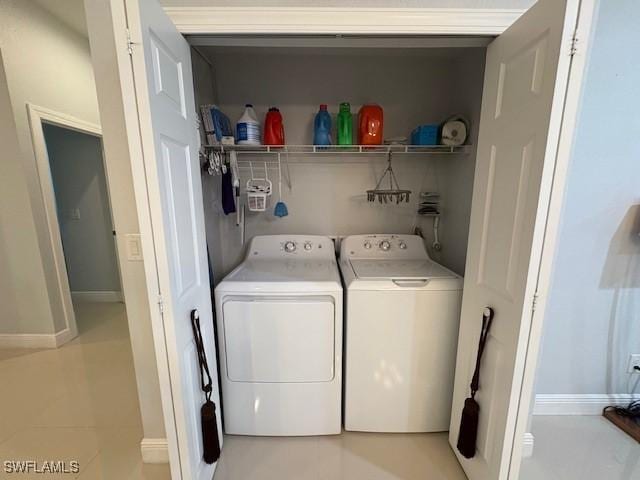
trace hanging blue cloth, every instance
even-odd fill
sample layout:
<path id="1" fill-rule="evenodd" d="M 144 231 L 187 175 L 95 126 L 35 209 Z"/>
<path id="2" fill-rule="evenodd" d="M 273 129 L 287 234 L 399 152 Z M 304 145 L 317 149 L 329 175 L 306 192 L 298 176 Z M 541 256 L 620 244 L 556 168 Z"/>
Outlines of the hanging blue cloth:
<path id="1" fill-rule="evenodd" d="M 234 194 L 232 182 L 232 178 L 231 169 L 228 167 L 226 173 L 223 173 L 221 177 L 221 189 L 222 205 L 225 216 L 236 212 L 236 207 L 234 198 Z"/>

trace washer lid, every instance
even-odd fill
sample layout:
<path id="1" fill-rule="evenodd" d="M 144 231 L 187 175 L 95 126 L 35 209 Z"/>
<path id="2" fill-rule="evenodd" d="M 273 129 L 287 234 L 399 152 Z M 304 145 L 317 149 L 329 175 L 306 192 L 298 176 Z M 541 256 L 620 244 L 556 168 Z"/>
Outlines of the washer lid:
<path id="1" fill-rule="evenodd" d="M 315 259 L 249 259 L 244 262 L 224 279 L 225 282 L 339 282 L 339 274 L 335 260 Z"/>
<path id="2" fill-rule="evenodd" d="M 351 259 L 350 262 L 355 274 L 359 279 L 400 280 L 430 279 L 443 278 L 458 278 L 455 274 L 444 267 L 430 260 L 423 260 L 405 259 L 401 260 L 359 259 Z"/>

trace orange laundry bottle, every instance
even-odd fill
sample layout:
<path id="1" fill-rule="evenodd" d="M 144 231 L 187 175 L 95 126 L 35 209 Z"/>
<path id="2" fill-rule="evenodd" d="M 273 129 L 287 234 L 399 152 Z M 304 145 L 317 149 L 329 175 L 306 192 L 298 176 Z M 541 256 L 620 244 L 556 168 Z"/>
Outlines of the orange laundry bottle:
<path id="1" fill-rule="evenodd" d="M 283 120 L 280 111 L 275 107 L 271 107 L 266 115 L 265 122 L 263 144 L 266 145 L 285 145 Z"/>
<path id="2" fill-rule="evenodd" d="M 383 109 L 378 105 L 364 105 L 359 109 L 358 120 L 359 127 L 358 130 L 358 144 L 363 145 L 379 145 L 383 143 Z"/>

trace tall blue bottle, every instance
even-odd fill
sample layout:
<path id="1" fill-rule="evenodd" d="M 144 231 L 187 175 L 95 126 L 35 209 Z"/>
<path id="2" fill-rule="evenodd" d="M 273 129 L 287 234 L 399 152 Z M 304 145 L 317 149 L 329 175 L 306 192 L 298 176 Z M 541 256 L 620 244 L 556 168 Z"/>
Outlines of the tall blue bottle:
<path id="1" fill-rule="evenodd" d="M 314 124 L 314 130 L 313 145 L 331 145 L 331 117 L 327 109 L 327 104 L 321 104 L 319 112 L 316 114 Z"/>

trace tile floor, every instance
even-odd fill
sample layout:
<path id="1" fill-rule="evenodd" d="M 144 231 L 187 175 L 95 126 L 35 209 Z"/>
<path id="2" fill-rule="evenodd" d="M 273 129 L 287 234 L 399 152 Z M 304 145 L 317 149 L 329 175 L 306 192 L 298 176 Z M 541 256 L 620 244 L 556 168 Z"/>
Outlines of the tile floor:
<path id="1" fill-rule="evenodd" d="M 0 396 L 0 478 L 22 479 L 35 478 L 78 478 L 82 480 L 105 479 L 170 479 L 168 465 L 142 465 L 140 453 L 141 427 L 133 365 L 124 305 L 113 303 L 87 303 L 75 305 L 80 335 L 59 349 L 0 349 L 0 384 L 2 388 Z M 80 471 L 78 475 L 8 474 L 3 470 L 5 460 L 74 460 L 79 462 Z"/>
<path id="2" fill-rule="evenodd" d="M 126 318 L 123 304 L 76 304 L 80 336 L 58 350 L 0 349 L 0 460 L 77 460 L 80 465 L 79 475 L 54 475 L 49 478 L 166 480 L 170 478 L 168 465 L 142 465 L 139 446 L 142 433 Z M 448 445 L 446 434 L 383 435 L 346 432 L 338 436 L 289 438 L 274 438 L 226 436 L 222 455 L 214 480 L 352 480 L 465 480 L 464 475 Z M 623 480 L 640 479 L 640 445 L 599 416 L 535 416 L 532 429 L 535 439 L 534 456 L 523 461 L 521 480 Z M 23 479 L 47 479 L 47 475 L 6 474 L 0 462 L 0 478 Z"/>
<path id="3" fill-rule="evenodd" d="M 601 416 L 533 416 L 532 430 L 535 440 L 533 457 L 523 460 L 520 480 L 625 480 L 640 479 L 640 444 L 622 432 Z"/>
<path id="4" fill-rule="evenodd" d="M 0 396 L 0 460 L 77 460 L 80 465 L 79 475 L 53 475 L 48 478 L 110 479 L 170 479 L 168 465 L 142 465 L 139 444 L 142 434 L 134 373 L 125 312 L 122 304 L 76 304 L 76 311 L 80 333 L 76 339 L 57 350 L 0 349 L 0 384 L 4 387 Z M 340 436 L 284 438 L 226 436 L 223 453 L 214 480 L 304 480 L 308 479 L 427 480 L 465 480 L 464 475 L 448 446 L 446 434 L 380 435 L 374 434 L 345 433 Z M 0 463 L 0 478 L 23 479 L 33 478 L 46 479 L 47 475 L 6 474 Z"/>
<path id="5" fill-rule="evenodd" d="M 222 456 L 215 475 L 216 480 L 467 480 L 449 446 L 446 433 L 430 434 L 378 434 L 345 432 L 338 436 L 283 438 L 261 437 L 225 436 Z"/>

